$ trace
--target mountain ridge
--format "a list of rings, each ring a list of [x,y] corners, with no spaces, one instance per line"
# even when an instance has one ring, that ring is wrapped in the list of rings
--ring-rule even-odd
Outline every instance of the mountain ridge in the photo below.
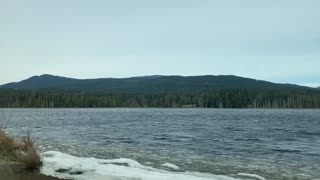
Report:
[[[157,92],[180,91],[196,91],[201,90],[224,89],[232,89],[243,88],[254,89],[299,88],[309,88],[292,84],[282,84],[248,78],[232,75],[219,75],[185,76],[173,75],[169,76],[159,75],[143,76],[123,78],[108,78],[86,79],[79,79],[53,75],[48,74],[44,74],[39,76],[34,76],[18,82],[8,83],[0,86],[1,89],[30,90],[56,89],[60,90],[99,93],[103,92],[110,93],[123,92],[127,93],[128,92]]]

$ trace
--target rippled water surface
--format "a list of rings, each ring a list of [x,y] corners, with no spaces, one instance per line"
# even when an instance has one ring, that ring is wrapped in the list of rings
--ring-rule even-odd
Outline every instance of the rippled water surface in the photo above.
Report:
[[[36,137],[41,151],[54,150],[82,157],[93,157],[106,159],[124,157],[136,160],[145,165],[160,168],[163,163],[171,163],[180,167],[182,171],[194,171],[227,175],[233,175],[239,173],[248,173],[257,174],[268,179],[320,179],[320,110],[235,110],[227,109],[223,110],[215,109],[0,109],[0,117],[4,116],[9,121],[7,130],[12,134],[22,136],[28,131],[32,131],[32,136]]]

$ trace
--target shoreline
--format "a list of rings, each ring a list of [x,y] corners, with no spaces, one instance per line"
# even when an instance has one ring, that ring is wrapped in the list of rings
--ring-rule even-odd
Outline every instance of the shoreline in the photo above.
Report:
[[[1,175],[0,180],[64,180],[62,179],[57,178],[55,177],[47,176],[39,174],[17,174],[15,175]]]
[[[9,162],[3,161],[1,162],[0,163],[0,180],[63,180],[63,179],[58,178],[41,174],[38,172],[28,172],[24,170],[23,171],[23,166],[21,163],[13,162]]]

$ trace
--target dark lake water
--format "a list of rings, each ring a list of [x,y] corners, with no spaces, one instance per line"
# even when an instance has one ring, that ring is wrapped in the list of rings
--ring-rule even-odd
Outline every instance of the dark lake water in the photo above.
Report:
[[[162,164],[168,162],[179,166],[182,171],[192,171],[216,174],[229,175],[240,173],[256,174],[267,179],[320,179],[320,110],[269,110],[219,109],[0,109],[0,115],[9,120],[7,131],[15,135],[22,136],[29,130],[37,140],[41,151],[54,150],[82,157],[94,157],[103,159],[116,158],[126,158],[133,159],[144,165],[160,168]]]

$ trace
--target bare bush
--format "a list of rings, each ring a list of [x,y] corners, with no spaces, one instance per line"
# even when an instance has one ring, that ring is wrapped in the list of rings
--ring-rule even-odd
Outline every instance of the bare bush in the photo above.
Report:
[[[39,168],[42,164],[42,162],[39,154],[35,145],[35,141],[31,138],[29,131],[26,138],[23,139],[24,147],[22,151],[23,152],[25,153],[19,159],[25,166],[27,170],[35,170]]]

